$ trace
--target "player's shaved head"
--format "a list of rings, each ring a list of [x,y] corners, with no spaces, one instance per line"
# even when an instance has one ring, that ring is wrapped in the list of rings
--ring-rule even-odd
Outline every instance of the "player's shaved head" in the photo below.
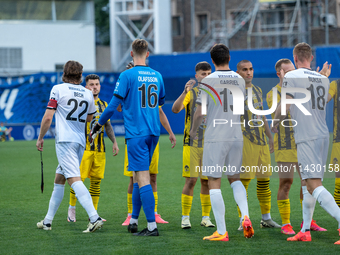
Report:
[[[276,72],[280,72],[281,68],[283,64],[293,64],[291,60],[284,58],[279,60],[278,60],[275,65],[275,68]]]
[[[294,47],[293,54],[293,55],[297,56],[297,59],[301,62],[307,61],[311,61],[312,55],[312,50],[309,44],[308,44],[304,42],[298,44]]]
[[[248,60],[240,60],[242,61],[238,62],[237,66],[237,70],[241,70],[243,64],[248,63],[252,63]]]
[[[197,72],[201,70],[202,71],[207,71],[212,69],[210,64],[208,62],[204,61],[197,63],[195,67],[195,71]]]
[[[229,64],[230,56],[230,55],[228,47],[223,44],[216,44],[211,48],[210,52],[211,58],[214,62],[216,66],[221,66]]]
[[[142,39],[137,39],[133,41],[132,46],[132,50],[134,55],[137,56],[144,56],[148,51],[148,42],[146,40]]]
[[[79,62],[71,60],[72,61],[68,61],[64,66],[63,74],[62,79],[63,82],[68,83],[79,84],[82,82],[82,78],[83,66]]]

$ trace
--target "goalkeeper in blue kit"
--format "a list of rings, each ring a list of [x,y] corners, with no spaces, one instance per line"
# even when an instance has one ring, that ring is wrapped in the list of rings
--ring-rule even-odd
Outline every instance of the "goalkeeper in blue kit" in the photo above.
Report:
[[[99,130],[107,121],[112,115],[114,111],[120,103],[124,103],[124,109],[123,114],[128,153],[129,167],[128,171],[133,171],[133,176],[134,186],[132,195],[133,205],[132,217],[127,231],[139,236],[159,236],[154,213],[155,201],[150,181],[149,166],[160,135],[160,129],[159,106],[164,104],[165,98],[165,93],[163,80],[161,74],[145,65],[146,58],[149,56],[148,47],[148,43],[142,39],[136,39],[132,44],[132,48],[131,55],[135,64],[134,68],[122,72],[116,84],[113,97],[108,106],[102,114],[97,124],[92,130],[90,136],[90,140],[94,138]],[[138,233],[138,218],[142,204],[148,223],[146,228]]]

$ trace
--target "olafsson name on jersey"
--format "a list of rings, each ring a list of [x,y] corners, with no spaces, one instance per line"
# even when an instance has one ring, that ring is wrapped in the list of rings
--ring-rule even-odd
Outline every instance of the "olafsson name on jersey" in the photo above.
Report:
[[[141,82],[158,82],[158,81],[157,77],[143,76],[138,76],[138,81]]]

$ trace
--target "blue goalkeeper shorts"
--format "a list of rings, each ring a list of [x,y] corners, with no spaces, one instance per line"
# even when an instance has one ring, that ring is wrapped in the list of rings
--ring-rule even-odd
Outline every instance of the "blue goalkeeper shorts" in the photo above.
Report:
[[[147,136],[126,139],[127,143],[128,159],[129,162],[128,171],[148,171],[154,151],[157,145],[159,138],[160,137],[156,136],[149,135]]]

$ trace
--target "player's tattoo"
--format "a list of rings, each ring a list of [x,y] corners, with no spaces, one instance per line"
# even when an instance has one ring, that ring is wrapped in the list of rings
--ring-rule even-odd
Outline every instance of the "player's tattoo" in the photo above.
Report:
[[[112,142],[113,143],[115,143],[116,140],[114,132],[110,122],[107,122],[105,125],[105,127],[106,133],[109,138]]]

